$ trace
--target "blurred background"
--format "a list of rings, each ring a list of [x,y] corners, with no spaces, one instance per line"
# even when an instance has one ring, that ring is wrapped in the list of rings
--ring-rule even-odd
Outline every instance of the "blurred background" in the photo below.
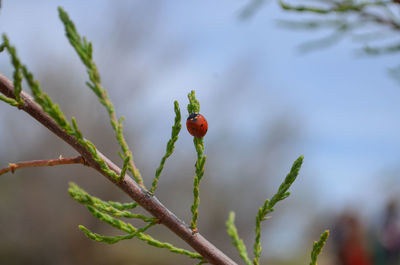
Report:
[[[79,32],[94,43],[94,58],[119,116],[125,116],[125,134],[144,179],[150,185],[169,138],[174,117],[173,100],[178,100],[186,120],[187,93],[194,88],[201,105],[201,112],[208,120],[209,130],[205,140],[205,152],[208,157],[205,175],[201,182],[199,228],[202,234],[240,264],[240,259],[224,229],[229,211],[235,211],[239,232],[251,252],[254,237],[255,214],[265,199],[272,196],[298,156],[303,154],[305,158],[299,177],[292,187],[292,196],[278,204],[270,219],[263,223],[263,249],[262,264],[308,264],[312,243],[326,229],[331,229],[332,234],[319,260],[320,265],[340,264],[344,256],[351,260],[350,265],[379,264],[396,264],[399,252],[398,205],[400,186],[400,103],[400,86],[388,74],[388,68],[396,66],[400,55],[375,57],[361,56],[357,53],[358,45],[347,39],[328,49],[304,53],[299,52],[298,45],[320,34],[282,29],[277,21],[295,16],[284,12],[272,1],[247,20],[240,19],[239,15],[248,2],[244,1],[67,1],[3,1],[0,13],[0,31],[7,34],[22,60],[41,83],[43,90],[51,96],[69,118],[76,117],[84,136],[93,141],[100,150],[122,167],[122,163],[117,154],[118,148],[105,111],[91,91],[84,85],[87,78],[84,67],[64,36],[64,29],[58,18],[57,6],[63,6],[77,26]],[[93,218],[86,208],[72,200],[66,189],[72,180],[92,194],[106,200],[130,201],[127,196],[94,171],[78,165],[25,169],[0,176],[0,264],[195,264],[193,260],[151,247],[136,239],[108,245],[91,241],[77,228],[80,223],[97,233],[115,235],[121,233]],[[73,156],[76,152],[26,114],[3,103],[0,107],[0,168],[11,162]],[[183,128],[174,153],[167,162],[156,195],[171,211],[189,224],[190,220],[195,154],[191,136]],[[185,243],[163,227],[156,227],[148,232],[158,239],[187,248]],[[13,72],[7,53],[0,54],[0,72],[11,78]]]

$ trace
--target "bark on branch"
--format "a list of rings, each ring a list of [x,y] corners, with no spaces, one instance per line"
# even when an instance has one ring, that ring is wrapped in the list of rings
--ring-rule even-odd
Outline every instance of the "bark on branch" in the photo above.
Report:
[[[206,261],[212,264],[221,264],[233,265],[237,264],[206,239],[199,233],[193,233],[190,228],[170,211],[154,196],[144,190],[129,176],[125,176],[122,181],[118,182],[112,179],[100,169],[99,164],[93,160],[88,150],[77,142],[74,137],[67,134],[63,129],[59,127],[53,119],[43,111],[41,107],[33,100],[31,96],[22,91],[21,96],[25,104],[20,108],[27,113],[76,150],[84,159],[88,166],[92,167],[112,182],[119,187],[146,210],[172,231],[186,242],[195,250],[204,257]],[[15,98],[13,93],[14,89],[11,81],[0,73],[0,92],[6,96],[11,98]],[[121,173],[121,169],[110,160],[98,151],[99,156],[108,164],[109,168],[119,174]]]

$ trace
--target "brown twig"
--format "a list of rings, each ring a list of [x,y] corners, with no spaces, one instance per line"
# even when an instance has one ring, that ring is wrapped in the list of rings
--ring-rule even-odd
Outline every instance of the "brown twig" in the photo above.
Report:
[[[18,169],[21,168],[38,167],[53,166],[71,164],[80,164],[87,165],[85,161],[82,156],[80,156],[69,158],[63,158],[61,155],[58,159],[42,160],[37,160],[27,161],[15,163],[9,163],[9,166],[0,170],[0,175],[4,174],[10,171],[13,173]]]
[[[142,188],[131,178],[126,176],[119,182],[111,178],[101,170],[100,166],[92,157],[89,151],[83,146],[78,143],[74,137],[68,134],[46,113],[42,109],[28,94],[21,92],[21,97],[25,103],[20,109],[26,112],[76,150],[82,156],[89,166],[93,168],[119,187],[146,210],[159,220],[163,224],[186,242],[203,257],[208,262],[212,264],[229,265],[237,264],[206,239],[199,233],[193,233],[190,228],[163,205],[158,199],[147,192]],[[11,81],[0,73],[0,92],[9,97],[14,98],[14,89]],[[119,174],[122,170],[106,157],[98,151],[98,155],[108,164],[109,168]]]

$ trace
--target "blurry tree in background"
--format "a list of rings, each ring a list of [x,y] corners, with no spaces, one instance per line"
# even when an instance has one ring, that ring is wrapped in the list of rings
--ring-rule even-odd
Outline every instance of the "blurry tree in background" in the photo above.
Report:
[[[364,52],[371,55],[375,55],[393,53],[400,51],[400,41],[398,35],[400,28],[400,21],[398,16],[398,12],[400,7],[397,0],[382,0],[366,1],[344,0],[317,0],[311,4],[305,1],[291,2],[280,0],[278,2],[282,9],[296,13],[304,19],[281,21],[282,25],[292,29],[315,30],[330,30],[332,34],[320,40],[313,41],[302,46],[303,49],[316,49],[332,45],[343,38],[349,36],[354,40],[362,42]],[[256,13],[264,4],[265,0],[253,0],[242,10],[241,17],[244,19],[248,19]],[[371,45],[372,41],[380,43],[376,45]]]
[[[317,0],[312,3],[305,1],[291,1],[277,0],[282,9],[294,13],[298,13],[298,16],[293,16],[292,20],[280,20],[278,25],[293,30],[322,31],[327,31],[331,33],[324,38],[309,41],[300,45],[300,51],[306,52],[329,47],[337,43],[347,37],[356,42],[361,43],[362,49],[359,55],[388,55],[400,52],[400,18],[399,14],[400,6],[400,2],[396,0],[378,0],[368,1],[346,0]],[[241,19],[249,19],[262,8],[266,1],[262,0],[251,0],[247,6],[241,11]],[[400,83],[400,65],[395,66],[390,66],[389,74]]]

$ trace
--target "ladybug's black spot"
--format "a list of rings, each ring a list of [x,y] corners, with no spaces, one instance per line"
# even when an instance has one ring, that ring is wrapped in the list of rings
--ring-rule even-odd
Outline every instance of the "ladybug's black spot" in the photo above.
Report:
[[[205,124],[201,124],[201,127],[205,126],[203,125]]]

